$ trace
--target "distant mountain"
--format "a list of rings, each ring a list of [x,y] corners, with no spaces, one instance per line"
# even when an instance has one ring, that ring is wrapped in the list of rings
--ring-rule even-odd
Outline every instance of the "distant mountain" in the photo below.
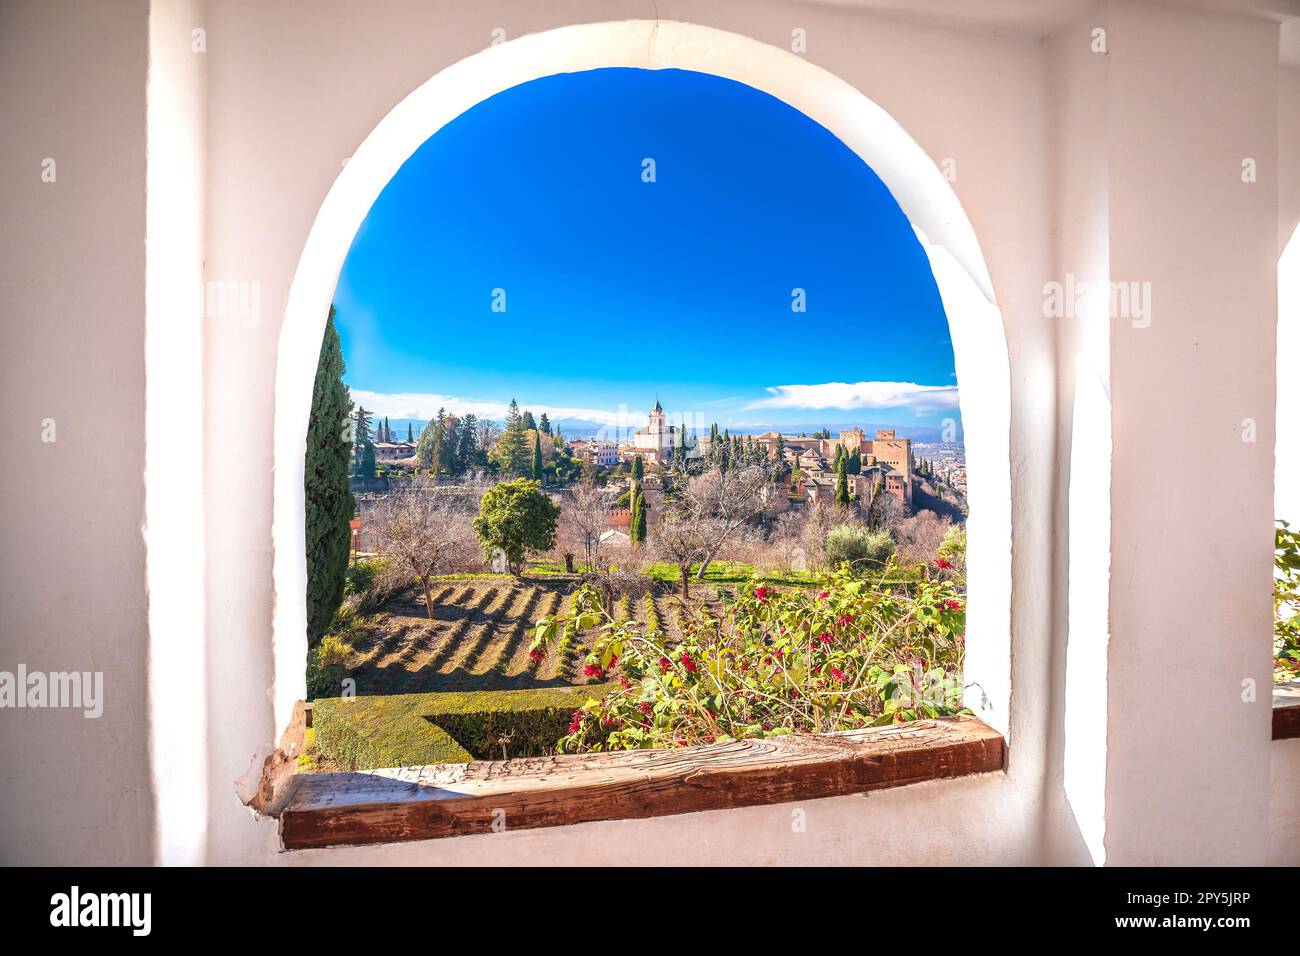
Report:
[[[759,434],[776,429],[787,435],[810,435],[827,427],[834,437],[842,430],[860,427],[870,439],[879,428],[893,428],[899,436],[909,438],[917,442],[938,442],[942,440],[942,428],[935,426],[882,425],[857,422],[811,423],[774,426],[753,426],[730,429],[733,434]],[[613,440],[616,436],[607,431],[607,426],[599,422],[574,418],[567,418],[552,422],[552,426],[560,428],[567,440],[599,436]],[[390,419],[389,424],[396,440],[405,440],[407,436],[407,424],[411,425],[413,436],[417,438],[428,421],[419,419]],[[623,430],[621,440],[628,440],[632,431],[644,425],[644,421],[633,420],[633,424]],[[957,434],[957,441],[962,441],[963,433],[959,426]],[[707,434],[707,427],[698,433]]]

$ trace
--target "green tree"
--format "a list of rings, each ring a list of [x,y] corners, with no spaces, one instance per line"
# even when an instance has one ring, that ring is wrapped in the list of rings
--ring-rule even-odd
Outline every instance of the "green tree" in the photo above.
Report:
[[[861,473],[861,458],[860,451],[855,449],[848,457],[847,466],[848,473],[856,475]]]
[[[446,422],[445,409],[439,408],[436,416],[427,423],[422,432],[416,446],[415,456],[418,467],[437,473],[442,463],[444,434]]]
[[[413,428],[412,423],[408,420],[408,428],[407,443],[414,443]]]
[[[540,437],[540,431],[534,430],[533,434],[534,440],[533,445],[531,470],[533,479],[540,483],[544,477],[544,467]]]
[[[517,476],[524,476],[530,472],[530,453],[527,440],[527,429],[516,401],[512,398],[507,414],[503,431],[493,450],[493,457],[502,471]]]
[[[498,484],[485,493],[481,501],[479,515],[474,519],[473,526],[486,555],[490,560],[498,549],[503,553],[512,574],[520,575],[528,553],[550,550],[554,545],[557,522],[560,509],[541,489],[540,482],[521,478]]]
[[[546,413],[542,413],[539,420],[538,425],[539,430],[549,436],[552,435],[552,427],[550,422]]]
[[[531,411],[525,410],[522,414],[521,422],[525,431],[533,431],[537,429],[537,424]]]
[[[477,467],[481,467],[486,463],[479,442],[479,427],[477,417],[472,413],[468,413],[460,419],[456,441],[457,446],[456,461],[456,469],[458,473]]]
[[[634,483],[639,484],[644,474],[644,465],[641,457],[638,455],[633,458],[631,469],[631,475]]]
[[[334,322],[335,308],[331,306],[322,343],[314,385],[307,437],[305,465],[305,515],[307,582],[306,596],[309,645],[315,646],[326,631],[343,598],[350,545],[350,523],[356,504],[350,490],[349,469],[352,450],[345,431],[351,409],[348,388],[343,382],[344,364],[340,339]]]
[[[847,459],[842,455],[837,458],[836,470],[837,474],[835,498],[836,505],[840,507],[849,507],[850,501],[847,479]]]
[[[632,498],[630,533],[630,539],[633,544],[642,544],[646,541],[647,521],[646,505],[644,495],[639,483],[635,483]]]
[[[373,440],[371,428],[373,418],[363,407],[358,406],[353,416],[352,454],[356,474],[373,478]],[[365,471],[365,461],[367,448],[370,452],[371,466],[370,471]]]

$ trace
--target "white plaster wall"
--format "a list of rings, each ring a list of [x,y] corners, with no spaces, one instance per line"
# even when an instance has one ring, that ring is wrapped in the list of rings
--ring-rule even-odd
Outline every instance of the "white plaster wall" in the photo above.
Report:
[[[390,108],[433,73],[488,44],[493,26],[513,35],[567,23],[645,15],[640,4],[491,5],[474,9],[397,1],[363,8],[341,3],[314,3],[305,19],[300,5],[224,3],[209,10],[208,278],[261,282],[262,319],[256,326],[209,324],[207,422],[209,681],[226,689],[212,711],[209,854],[220,861],[273,860],[273,834],[252,839],[246,812],[231,797],[230,778],[244,771],[257,745],[272,739],[275,729],[266,690],[269,684],[271,441],[266,413],[273,392],[275,349],[289,282],[313,219],[344,160]],[[1040,295],[1049,260],[1043,57],[1038,41],[956,33],[902,24],[847,11],[772,4],[680,3],[657,6],[660,18],[704,23],[787,46],[792,27],[804,27],[809,37],[809,58],[855,85],[897,119],[934,159],[957,158],[956,191],[976,230],[1011,337],[1016,520],[1041,529],[1050,524],[1053,432],[1052,329],[1041,317]],[[1050,579],[1046,535],[1028,535],[1013,557],[1021,587],[1014,596],[1013,681],[1028,689],[1012,711],[1012,774],[993,783],[1007,792],[990,807],[982,787],[957,802],[949,820],[935,821],[914,803],[894,796],[869,804],[880,809],[863,817],[861,801],[825,801],[827,826],[880,844],[877,860],[933,860],[928,842],[911,850],[886,834],[931,829],[959,834],[944,855],[972,863],[984,859],[991,841],[1023,861],[1038,860],[1038,808],[1047,696],[1032,689],[1045,675]],[[678,821],[655,820],[621,826],[632,845],[693,861],[721,860],[716,845],[682,835]],[[438,842],[372,851],[386,859],[438,861],[455,850]],[[525,843],[553,854],[576,837],[568,831],[527,837]],[[814,840],[793,843],[788,860],[812,861]],[[736,835],[746,832],[723,814],[721,828]]]
[[[1279,369],[1294,370],[1300,362],[1300,240],[1294,238],[1300,229],[1300,68],[1282,67],[1278,91],[1278,226],[1279,248],[1290,240],[1285,250],[1288,271],[1281,283],[1277,339]],[[1270,859],[1276,865],[1300,866],[1300,740],[1275,741],[1271,748]],[[1278,378],[1278,425],[1275,470],[1275,516],[1287,519],[1295,527],[1300,524],[1300,405],[1296,377],[1283,371]]]
[[[177,437],[194,434],[204,419],[202,383],[205,330],[204,246],[205,200],[206,56],[200,53],[205,37],[194,32],[204,10],[203,0],[171,0],[150,5],[150,56],[147,94],[146,347],[146,538],[151,642],[149,652],[152,782],[156,806],[154,825],[158,861],[170,864],[202,863],[206,847],[201,837],[207,815],[206,753],[193,742],[206,738],[206,636],[203,625],[204,583],[203,442],[187,442],[184,454],[177,454]]]
[[[1042,286],[1070,256],[1051,236],[1073,227],[1058,182],[1061,102],[1047,92],[1056,64],[1037,32],[954,31],[893,21],[834,5],[727,2],[376,3],[230,1],[192,12],[208,30],[206,144],[191,173],[206,169],[206,279],[260,282],[257,321],[207,320],[204,333],[207,700],[195,699],[209,814],[190,835],[202,860],[231,863],[685,862],[944,863],[1090,862],[1061,786],[1062,579],[1053,532],[1062,517],[1057,461],[1056,327],[1042,316]],[[275,735],[271,690],[271,412],[280,317],[306,234],[342,162],[394,104],[438,70],[483,47],[497,25],[513,36],[567,23],[654,15],[701,22],[786,47],[793,26],[808,30],[810,59],[851,82],[895,117],[934,159],[957,159],[955,190],[976,231],[1009,332],[1016,584],[1010,640],[1013,694],[1011,773],[808,803],[808,833],[791,834],[787,806],[349,850],[278,854],[273,822],[254,822],[234,797],[233,780]],[[1276,174],[1266,172],[1247,201],[1226,186],[1241,159],[1236,139],[1267,157],[1280,104],[1266,27],[1177,9],[1126,5],[1110,64],[1110,267],[1115,277],[1157,280],[1173,289],[1143,344],[1115,342],[1115,578],[1109,672],[1106,845],[1110,862],[1297,861],[1296,783],[1300,752],[1293,742],[1268,743],[1262,720],[1218,682],[1264,671],[1271,456],[1271,290],[1262,236],[1280,229]],[[39,484],[5,471],[12,549],[0,581],[0,665],[103,668],[111,706],[99,723],[60,712],[0,714],[0,852],[6,862],[145,862],[165,855],[154,846],[147,755],[143,444],[146,4],[124,0],[111,9],[61,2],[0,5],[0,105],[8,133],[0,149],[5,223],[0,276],[10,298],[3,324],[5,364],[5,448],[29,448],[43,465]],[[1194,453],[1220,457],[1241,495],[1213,495],[1169,475]],[[1262,425],[1257,459],[1232,459],[1232,425],[1213,416],[1225,405],[1248,405]],[[40,157],[63,156],[57,188],[39,184]],[[1170,397],[1208,380],[1214,391],[1181,410]],[[59,416],[59,443],[38,445],[40,417]],[[1284,177],[1282,206],[1298,207]]]
[[[1110,353],[1113,438],[1110,621],[1105,847],[1109,863],[1245,864],[1267,859],[1270,747],[1272,471],[1277,175],[1269,162],[1260,161],[1257,183],[1241,181],[1242,158],[1277,155],[1277,26],[1263,21],[1183,13],[1153,5],[1111,3],[1108,18],[1110,257],[1111,281],[1151,283],[1153,303],[1149,327],[1137,327],[1125,316],[1112,320]],[[1258,689],[1254,703],[1242,702],[1242,681],[1250,679]],[[1245,417],[1256,421],[1257,441],[1241,441]],[[1204,464],[1213,462],[1213,481],[1203,481]]]
[[[5,546],[0,581],[0,669],[102,671],[105,701],[102,718],[86,719],[76,710],[0,710],[0,862],[35,864],[146,864],[152,859],[147,717],[145,551],[141,530],[144,502],[145,90],[148,4],[142,0],[87,5],[68,0],[16,0],[0,4],[0,223],[0,282],[4,304],[0,320],[1,447],[6,450],[0,480]],[[55,159],[56,182],[41,182],[42,160]],[[41,442],[44,418],[55,419],[55,443]]]
[[[1106,683],[1108,640],[1110,417],[1108,365],[1109,329],[1104,300],[1093,291],[1052,317],[1057,329],[1058,468],[1056,512],[1055,616],[1048,763],[1044,791],[1055,810],[1046,815],[1048,852],[1053,858],[1074,858],[1082,841],[1092,862],[1104,863],[1106,719]],[[1092,30],[1107,25],[1105,5],[1094,4],[1047,39],[1052,95],[1052,141],[1055,269],[1051,279],[1065,289],[1107,289],[1109,279],[1109,217],[1107,57],[1093,52]]]

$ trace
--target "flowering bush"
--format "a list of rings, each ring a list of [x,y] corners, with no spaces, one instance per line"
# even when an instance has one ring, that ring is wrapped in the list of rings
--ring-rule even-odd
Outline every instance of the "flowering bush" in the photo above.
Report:
[[[558,750],[573,752],[667,747],[773,735],[841,730],[960,713],[965,602],[958,585],[939,568],[901,589],[874,589],[844,568],[827,579],[823,590],[747,584],[715,614],[705,605],[688,606],[680,640],[669,637],[656,620],[648,624],[614,618],[604,606],[596,588],[579,590],[569,612],[540,619],[530,651],[536,664],[568,633],[597,629],[583,673],[619,684],[607,696],[576,711]]]
[[[1300,679],[1300,532],[1292,531],[1287,522],[1278,520],[1277,524],[1275,549],[1274,634],[1275,665],[1274,680],[1279,683]]]

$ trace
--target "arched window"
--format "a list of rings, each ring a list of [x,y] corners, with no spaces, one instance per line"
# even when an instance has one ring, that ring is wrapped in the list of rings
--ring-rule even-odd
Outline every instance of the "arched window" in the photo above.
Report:
[[[421,146],[485,99],[546,76],[610,68],[677,69],[710,74],[767,94],[826,129],[868,166],[895,201],[929,267],[949,329],[965,443],[969,585],[966,679],[973,689],[966,702],[996,730],[1008,731],[1011,567],[1008,364],[1002,322],[976,238],[949,183],[922,150],[885,112],[852,87],[794,55],[741,37],[702,27],[671,23],[629,22],[569,27],[493,47],[444,71],[407,97],[372,132],[348,161],[321,208],[294,278],[280,341],[276,391],[275,585],[275,700],[278,721],[285,722],[294,701],[303,697],[302,663],[306,652],[303,457],[309,407],[323,327],[349,249],[371,208],[382,209],[381,191],[404,176],[403,164],[418,158]],[[814,313],[791,340],[800,354],[824,339],[831,349],[846,329],[830,327],[818,332]],[[802,381],[796,373],[771,387]],[[894,488],[908,490],[895,473]]]

